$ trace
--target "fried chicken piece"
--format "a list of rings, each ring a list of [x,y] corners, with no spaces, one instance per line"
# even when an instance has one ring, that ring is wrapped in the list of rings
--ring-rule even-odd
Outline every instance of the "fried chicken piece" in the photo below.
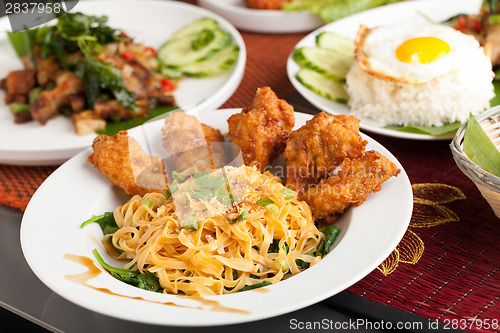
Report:
[[[162,140],[163,146],[168,155],[173,158],[175,166],[170,168],[174,169],[179,172],[194,167],[199,171],[209,172],[224,165],[226,161],[223,145],[224,138],[219,130],[210,127],[200,123],[196,117],[188,115],[182,112],[170,112],[165,119],[165,123],[162,129],[163,133]]]
[[[329,223],[334,222],[337,216],[345,211],[350,205],[359,206],[367,199],[367,194],[371,192],[376,192],[380,190],[383,183],[390,178],[399,174],[400,170],[386,157],[375,151],[368,151],[360,159],[354,159],[346,158],[340,166],[336,174],[320,181],[318,185],[309,189],[303,196],[304,200],[310,205],[313,213],[313,217],[317,220],[327,218]]]
[[[109,179],[112,183],[121,188],[129,195],[143,195],[150,192],[156,192],[160,193],[167,189],[167,185],[164,167],[162,159],[157,156],[153,157],[144,152],[138,143],[134,138],[128,136],[126,131],[121,131],[113,136],[101,135],[95,138],[92,146],[94,150],[87,160],[97,168],[102,175]]]
[[[326,114],[324,111],[316,115],[303,126],[297,130],[291,133],[286,143],[286,147],[284,155],[287,161],[287,175],[286,186],[299,192],[299,198],[312,185],[316,184],[322,179],[327,177],[331,173],[343,162],[345,158],[355,159],[360,157],[364,154],[367,141],[363,140],[359,134],[359,119],[352,116]]]
[[[254,98],[252,105],[243,109],[241,113],[232,115],[228,120],[229,133],[231,137],[231,142],[236,144],[240,147],[245,165],[250,166],[256,166],[258,170],[262,172],[274,159],[280,155],[285,147],[285,142],[293,128],[295,121],[293,107],[284,100],[278,98],[271,88],[266,86],[258,89]]]

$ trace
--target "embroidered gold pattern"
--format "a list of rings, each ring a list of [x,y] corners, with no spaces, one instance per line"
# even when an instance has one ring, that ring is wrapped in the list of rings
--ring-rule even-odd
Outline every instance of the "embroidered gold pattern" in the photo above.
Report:
[[[424,243],[420,237],[413,231],[410,228],[434,227],[446,223],[459,222],[459,218],[453,211],[442,205],[453,201],[466,199],[466,196],[457,188],[446,184],[426,183],[412,185],[414,200],[413,212],[409,226],[404,236],[398,245],[390,255],[377,268],[380,272],[386,276],[394,272],[400,263],[416,264],[422,256],[424,252]]]

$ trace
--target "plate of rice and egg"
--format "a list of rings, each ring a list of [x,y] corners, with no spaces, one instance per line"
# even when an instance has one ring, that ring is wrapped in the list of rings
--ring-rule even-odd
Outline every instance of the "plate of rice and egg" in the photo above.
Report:
[[[295,50],[314,47],[319,47],[318,36],[325,32],[338,34],[354,41],[354,56],[346,75],[335,83],[347,91],[347,105],[321,96],[305,86],[297,74],[301,67],[294,58],[294,52],[290,55],[287,65],[288,76],[294,86],[304,98],[320,109],[335,114],[351,114],[361,119],[360,125],[363,130],[394,137],[422,140],[448,140],[454,135],[437,136],[399,131],[390,127],[397,126],[431,126],[435,128],[466,122],[471,113],[476,115],[490,107],[490,101],[495,95],[492,82],[494,77],[490,60],[475,38],[445,25],[431,22],[441,22],[460,13],[476,13],[481,6],[481,1],[425,1],[403,2],[374,9],[337,21],[314,31],[296,45]]]

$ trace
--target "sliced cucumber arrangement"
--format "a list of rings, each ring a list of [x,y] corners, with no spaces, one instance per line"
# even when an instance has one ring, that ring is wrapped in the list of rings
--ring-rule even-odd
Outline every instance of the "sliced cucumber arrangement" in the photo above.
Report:
[[[354,42],[346,37],[330,32],[322,32],[316,36],[316,47],[303,47],[295,49],[292,56],[294,60],[301,68],[295,76],[301,84],[315,93],[321,96],[340,103],[347,103],[348,97],[344,87],[345,78],[354,61]]]
[[[227,69],[238,59],[239,51],[239,47],[233,43],[231,35],[227,32],[221,29],[216,21],[210,18],[202,18],[186,26],[174,33],[170,39],[158,50],[158,58],[162,68],[161,73],[180,73],[184,75],[201,77],[215,75]]]
[[[239,46],[235,45],[228,45],[209,58],[204,61],[192,63],[181,68],[185,75],[202,77],[214,75],[229,68],[238,59],[239,51]]]
[[[350,39],[332,32],[322,32],[316,36],[316,45],[320,48],[327,49],[331,49],[337,51],[346,55],[353,56],[354,54],[354,42]]]
[[[301,68],[296,76],[299,81],[307,88],[311,90],[315,93],[321,96],[332,100],[339,103],[347,103],[348,99],[348,95],[343,86],[340,82],[331,79],[323,75],[312,69],[308,68]]]
[[[324,75],[340,82],[345,81],[345,77],[349,69],[353,62],[353,58],[333,50],[314,47],[302,47],[294,51],[293,58],[300,66],[310,68]]]

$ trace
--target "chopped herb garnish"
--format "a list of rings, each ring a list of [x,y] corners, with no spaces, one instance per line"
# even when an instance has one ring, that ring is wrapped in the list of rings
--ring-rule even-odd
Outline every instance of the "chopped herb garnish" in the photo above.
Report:
[[[292,199],[294,195],[294,193],[292,189],[285,187],[282,191],[282,193],[285,197],[286,200]]]
[[[163,191],[163,193],[162,193],[167,200],[171,198],[172,196],[171,191],[170,193],[170,188],[166,189],[168,190]]]
[[[229,224],[233,224],[238,222],[246,220],[248,217],[248,212],[249,211],[245,210],[239,215],[234,219],[230,220],[232,219],[229,220]]]
[[[145,205],[149,207],[151,207],[153,203],[150,199],[145,199],[141,201],[141,205]]]
[[[197,231],[199,227],[196,216],[186,215],[184,218],[183,228],[187,230]]]
[[[275,204],[269,204],[265,206],[266,211],[271,214],[277,214],[279,211],[279,207]]]
[[[274,201],[272,199],[265,197],[256,201],[256,204],[262,207],[265,207],[270,204],[274,204]]]
[[[173,172],[172,170],[172,177],[175,181],[176,180],[180,183],[186,182],[185,181],[185,176],[184,178],[181,174],[174,170]]]

